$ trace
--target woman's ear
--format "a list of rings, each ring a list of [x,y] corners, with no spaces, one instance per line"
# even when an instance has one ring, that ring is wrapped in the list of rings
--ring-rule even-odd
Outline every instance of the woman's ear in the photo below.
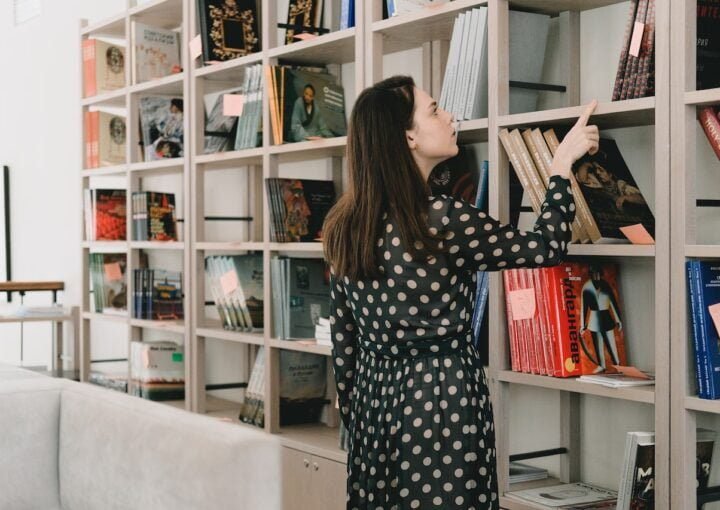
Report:
[[[406,130],[406,139],[408,143],[410,150],[414,150],[417,148],[417,144],[415,140],[415,135],[414,131],[410,130]]]

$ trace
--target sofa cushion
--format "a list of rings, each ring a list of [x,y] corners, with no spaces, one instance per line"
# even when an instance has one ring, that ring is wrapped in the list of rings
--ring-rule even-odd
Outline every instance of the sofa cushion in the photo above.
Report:
[[[4,380],[0,382],[0,510],[19,510],[52,509],[60,507],[58,482],[58,434],[60,407],[60,394],[63,383],[41,376],[40,379],[30,378],[23,380]]]
[[[280,447],[275,439],[263,433],[155,403],[97,388],[75,384],[62,392],[60,447],[59,451],[61,504],[65,510],[132,509],[175,510],[217,508],[260,509],[272,510],[280,507]]]

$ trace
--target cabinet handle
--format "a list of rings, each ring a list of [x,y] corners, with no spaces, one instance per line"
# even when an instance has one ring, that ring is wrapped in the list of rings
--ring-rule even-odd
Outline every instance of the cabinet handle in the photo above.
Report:
[[[307,459],[303,459],[303,463],[305,468],[308,468],[310,464],[309,460]]]
[[[317,463],[313,463],[313,467],[314,471],[318,471],[319,469],[319,465]]]

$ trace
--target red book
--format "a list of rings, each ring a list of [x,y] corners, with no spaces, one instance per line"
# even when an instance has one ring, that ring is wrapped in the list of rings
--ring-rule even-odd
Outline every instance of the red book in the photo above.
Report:
[[[710,106],[701,108],[698,114],[698,119],[704,131],[707,138],[717,157],[720,159],[720,111],[717,107]]]
[[[510,363],[512,371],[520,372],[523,371],[520,357],[517,333],[514,321],[512,319],[512,310],[510,300],[510,288],[511,290],[510,280],[511,270],[502,271],[505,292],[506,308],[507,326],[510,354]]]
[[[550,314],[550,324],[552,328],[552,334],[556,349],[556,366],[560,368],[558,377],[569,377],[582,375],[580,359],[580,346],[578,341],[580,325],[576,291],[572,282],[573,264],[564,263],[558,266],[546,269],[548,278],[548,303]]]
[[[84,86],[84,97],[89,97],[97,94],[96,65],[96,39],[86,39],[82,41],[83,72]]]
[[[552,376],[558,375],[558,370],[556,366],[556,361],[551,332],[552,332],[549,320],[547,296],[547,286],[544,269],[540,268],[530,270],[533,279],[536,292],[537,312],[537,318],[540,328],[546,367],[547,375]]]

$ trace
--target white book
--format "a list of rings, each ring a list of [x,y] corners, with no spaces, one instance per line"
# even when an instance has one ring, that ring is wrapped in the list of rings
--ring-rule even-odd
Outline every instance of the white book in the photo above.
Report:
[[[469,97],[464,114],[465,119],[472,119],[479,118],[481,107],[481,93],[487,94],[487,79],[485,79],[483,87],[481,77],[487,74],[487,7],[481,7],[476,10],[480,11],[479,16],[478,29],[476,41],[476,47],[473,53],[472,71],[469,86]],[[485,73],[482,72],[484,67]]]
[[[526,490],[509,492],[506,495],[518,501],[530,502],[542,509],[553,509],[565,506],[608,501],[617,498],[617,492],[584,483],[578,482],[579,483],[565,484]]]
[[[394,0],[394,10],[393,15],[398,15],[420,11],[425,8],[440,5],[448,2],[450,0]]]
[[[453,29],[443,81],[439,103],[440,107],[447,111],[450,111],[450,103],[451,91],[453,87],[457,64],[457,58],[459,47],[461,29],[458,28],[461,22],[461,16],[457,16],[454,21]]]
[[[626,450],[624,458],[623,471],[618,489],[617,510],[629,510],[632,493],[638,446],[640,444],[650,444],[654,443],[654,432],[628,432],[626,442]]]
[[[132,71],[133,84],[135,84],[164,77],[178,71],[180,67],[180,32],[154,27],[133,21],[131,25],[131,31],[133,43],[131,48],[134,65]]]
[[[464,21],[462,30],[458,68],[454,85],[454,90],[450,112],[457,117],[459,112],[463,89],[466,89],[466,84],[463,80],[467,78],[466,59],[471,32],[472,18],[472,12],[467,12],[462,14]]]
[[[473,66],[474,53],[479,45],[478,40],[480,13],[479,9],[474,9],[469,12],[470,20],[470,26],[464,48],[462,68],[462,74],[459,83],[459,94],[454,111],[456,118],[460,120],[465,119],[465,111],[467,107],[470,88],[469,84],[472,80],[472,76],[476,71]]]

